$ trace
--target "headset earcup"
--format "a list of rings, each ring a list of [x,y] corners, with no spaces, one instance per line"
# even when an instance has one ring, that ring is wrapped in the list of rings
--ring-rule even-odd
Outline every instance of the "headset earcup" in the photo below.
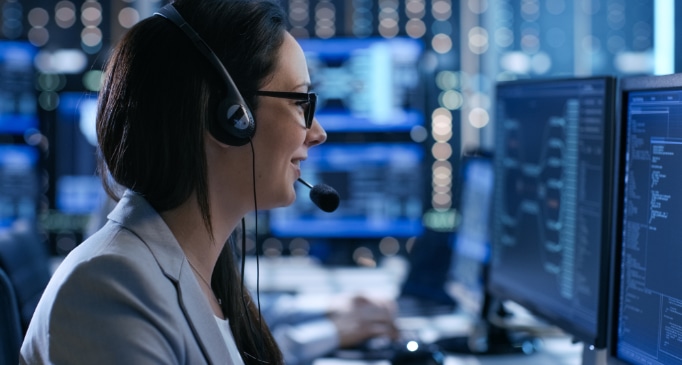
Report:
[[[225,83],[227,92],[226,97],[219,105],[214,121],[209,126],[209,131],[219,142],[234,146],[241,146],[247,144],[255,134],[255,123],[252,114],[226,69],[217,56],[189,24],[184,19],[172,4],[167,4],[154,14],[164,17],[180,28],[189,38],[196,47],[217,70]]]
[[[209,129],[213,136],[219,141],[226,144],[234,146],[241,146],[248,143],[255,133],[255,123],[250,111],[245,105],[236,104],[228,99],[224,99],[219,105],[214,125],[211,125]]]

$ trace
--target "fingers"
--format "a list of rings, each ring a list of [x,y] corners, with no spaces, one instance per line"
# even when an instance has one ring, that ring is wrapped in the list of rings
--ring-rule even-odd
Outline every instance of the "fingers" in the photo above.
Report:
[[[367,339],[375,337],[387,337],[393,339],[397,339],[399,336],[399,332],[397,328],[393,322],[375,322],[366,324],[363,332],[365,333]]]
[[[371,299],[367,297],[361,296],[357,296],[352,299],[352,310],[358,310],[374,315],[378,315],[393,318],[395,317],[396,310],[395,301],[375,298]]]
[[[379,322],[367,322],[363,323],[357,322],[351,324],[347,321],[334,321],[338,330],[340,347],[345,348],[358,345],[372,338],[383,337],[393,339],[397,339],[397,330],[392,324]]]
[[[341,347],[348,347],[357,345],[373,337],[387,337],[393,339],[399,338],[399,332],[395,322],[395,307],[391,301],[372,299],[362,296],[351,297],[346,306],[342,306],[343,310],[338,310],[330,314],[330,317],[335,324],[339,333],[340,343]]]

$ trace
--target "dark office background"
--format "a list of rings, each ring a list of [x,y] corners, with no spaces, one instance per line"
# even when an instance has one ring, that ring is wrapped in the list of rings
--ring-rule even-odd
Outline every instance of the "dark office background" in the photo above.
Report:
[[[416,66],[419,78],[416,102],[424,120],[408,130],[357,132],[330,132],[330,142],[361,144],[375,143],[416,145],[424,151],[417,173],[422,177],[417,194],[421,200],[421,236],[444,237],[456,229],[459,164],[462,151],[491,147],[494,118],[492,102],[495,82],[520,78],[603,75],[667,74],[682,70],[682,58],[676,54],[682,40],[674,20],[682,11],[672,0],[520,0],[345,0],[284,0],[283,4],[287,11],[292,34],[300,39],[406,39],[419,41],[422,46]],[[167,1],[153,0],[70,1],[0,0],[0,40],[30,43],[35,49],[34,74],[21,82],[28,85],[35,98],[35,114],[39,126],[21,132],[3,132],[0,137],[1,144],[32,146],[40,151],[39,188],[35,200],[35,220],[44,233],[52,254],[65,254],[85,237],[90,215],[99,205],[94,168],[94,144],[83,118],[98,90],[104,62],[112,45],[138,20],[149,16]],[[268,255],[316,255],[331,258],[340,238],[276,237],[267,229],[268,216],[263,216],[259,228],[259,250]],[[380,257],[408,252],[418,236],[385,234],[381,236],[345,238],[349,243],[342,251],[349,261],[358,264],[373,264]],[[12,192],[0,192],[2,202],[13,201]],[[5,66],[1,71],[6,82],[12,70]],[[0,90],[10,84],[0,81]]]

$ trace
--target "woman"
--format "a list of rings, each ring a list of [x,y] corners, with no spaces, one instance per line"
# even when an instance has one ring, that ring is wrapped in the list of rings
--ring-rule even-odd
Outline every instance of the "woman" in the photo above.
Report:
[[[291,204],[295,198],[294,186],[309,148],[324,142],[327,135],[314,118],[314,96],[309,94],[310,81],[303,52],[291,35],[286,32],[281,9],[269,0],[178,0],[173,6],[216,54],[231,76],[253,113],[257,133],[233,141],[227,138],[216,111],[225,112],[220,105],[230,92],[224,76],[167,12],[141,21],[127,33],[110,57],[100,98],[97,127],[102,160],[101,173],[111,194],[118,185],[127,188],[105,226],[70,253],[55,273],[35,313],[21,351],[21,363],[98,364],[281,364],[283,357],[266,325],[262,322],[248,291],[243,288],[230,244],[223,244],[248,212]]]

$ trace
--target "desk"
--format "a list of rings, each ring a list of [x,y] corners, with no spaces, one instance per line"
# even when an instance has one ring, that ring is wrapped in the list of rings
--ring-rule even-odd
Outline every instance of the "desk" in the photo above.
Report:
[[[333,294],[346,293],[361,293],[393,298],[397,296],[407,268],[405,264],[399,261],[390,262],[385,266],[374,268],[328,268],[305,259],[295,258],[279,258],[275,259],[261,258],[259,278],[261,290],[271,290],[290,291],[307,298],[305,302],[322,302]],[[596,361],[584,361],[583,344],[572,342],[570,337],[554,332],[550,337],[542,338],[540,349],[531,355],[463,355],[447,354],[445,365],[586,365],[598,364]],[[443,336],[466,335],[471,328],[473,315],[466,312],[448,314],[426,317],[402,317],[397,319],[397,324],[402,331],[406,331],[425,342],[431,342]],[[389,361],[365,361],[324,358],[314,361],[312,365],[390,365]],[[246,280],[254,288],[256,275],[254,262],[249,262],[246,268]]]
[[[493,355],[481,356],[459,355],[447,355],[444,365],[578,365],[582,364],[582,352],[583,346],[580,344],[574,344],[567,338],[555,338],[544,340],[544,348],[534,354],[528,355]],[[326,359],[318,359],[312,365],[390,365],[389,361],[377,361],[367,362],[352,360]]]

